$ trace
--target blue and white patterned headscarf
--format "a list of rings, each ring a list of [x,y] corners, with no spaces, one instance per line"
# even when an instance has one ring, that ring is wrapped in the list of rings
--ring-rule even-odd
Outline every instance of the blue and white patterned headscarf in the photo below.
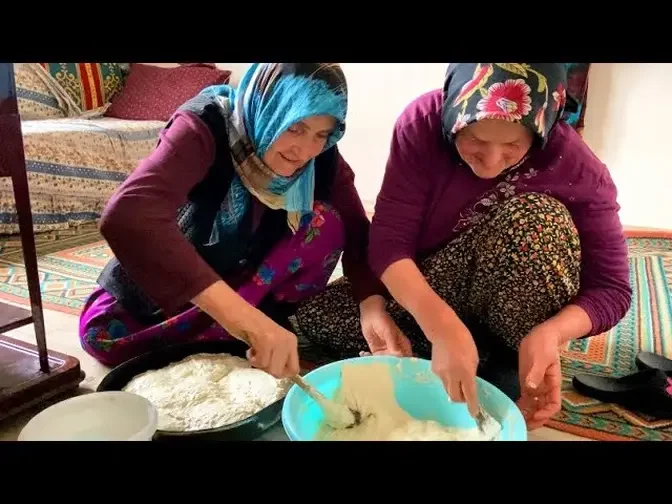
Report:
[[[251,193],[267,206],[274,209],[285,209],[288,214],[288,224],[293,233],[297,231],[304,216],[312,213],[315,181],[314,160],[310,160],[303,168],[290,177],[277,176],[262,160],[265,153],[277,138],[295,123],[315,115],[331,115],[337,120],[337,126],[327,140],[324,150],[331,148],[341,139],[345,131],[345,120],[347,109],[347,87],[344,75],[338,64],[316,63],[303,64],[289,63],[255,63],[247,70],[236,89],[226,85],[208,87],[201,92],[215,97],[224,110],[227,117],[230,148],[236,173],[227,197],[218,217],[214,233],[234,234],[250,204]]]

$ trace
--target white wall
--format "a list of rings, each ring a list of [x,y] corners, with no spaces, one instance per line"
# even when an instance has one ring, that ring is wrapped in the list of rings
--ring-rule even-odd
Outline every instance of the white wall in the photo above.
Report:
[[[584,135],[585,140],[609,168],[619,191],[619,201],[621,205],[621,219],[625,225],[666,228],[672,228],[672,101],[667,98],[672,87],[672,64],[635,63],[605,64],[598,63],[591,66]]]
[[[388,155],[391,136],[394,124],[400,113],[413,99],[426,92],[442,86],[447,63],[418,64],[412,63],[377,64],[354,63],[346,63],[342,65],[349,87],[349,107],[346,134],[338,148],[356,173],[356,186],[366,206],[371,208],[379,191]]]

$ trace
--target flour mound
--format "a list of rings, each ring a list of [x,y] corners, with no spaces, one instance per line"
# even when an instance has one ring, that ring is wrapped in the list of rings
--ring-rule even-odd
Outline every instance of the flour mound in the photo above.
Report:
[[[285,396],[292,383],[288,379],[279,380],[264,371],[253,368],[246,359],[224,353],[217,354],[199,353],[187,357],[158,370],[151,370],[135,376],[122,390],[146,397],[158,410],[158,430],[185,432],[220,427],[246,419]]]

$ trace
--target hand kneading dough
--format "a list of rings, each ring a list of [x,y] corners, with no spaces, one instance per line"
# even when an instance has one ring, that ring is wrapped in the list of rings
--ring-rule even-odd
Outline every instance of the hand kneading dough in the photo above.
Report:
[[[370,364],[355,364],[343,366],[341,387],[338,391],[335,400],[361,412],[362,418],[360,425],[347,429],[333,429],[326,425],[322,426],[317,435],[317,440],[342,441],[478,441],[487,439],[477,427],[464,429],[444,426],[434,421],[424,421],[413,418],[399,406],[395,399],[393,380],[387,363],[372,363]]]
[[[145,397],[158,409],[158,429],[172,431],[191,431],[219,427],[231,424],[249,417],[283,397],[292,384],[287,380],[278,380],[264,371],[253,368],[246,359],[226,354],[211,354],[201,353],[195,354],[157,370],[148,371],[136,376],[125,386],[123,390]]]

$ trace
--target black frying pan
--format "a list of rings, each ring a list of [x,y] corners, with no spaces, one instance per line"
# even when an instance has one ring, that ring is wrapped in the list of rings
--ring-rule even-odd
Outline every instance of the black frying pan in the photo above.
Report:
[[[244,358],[248,345],[238,341],[216,341],[212,342],[193,342],[171,346],[147,353],[127,361],[111,370],[104,378],[98,386],[97,391],[120,391],[131,379],[139,374],[150,370],[159,369],[194,354],[201,353],[226,353]],[[232,424],[217,428],[186,432],[178,432],[157,430],[153,438],[156,441],[226,440],[231,441],[245,441],[255,439],[277,423],[281,416],[284,398],[268,406],[254,415],[244,420]]]

